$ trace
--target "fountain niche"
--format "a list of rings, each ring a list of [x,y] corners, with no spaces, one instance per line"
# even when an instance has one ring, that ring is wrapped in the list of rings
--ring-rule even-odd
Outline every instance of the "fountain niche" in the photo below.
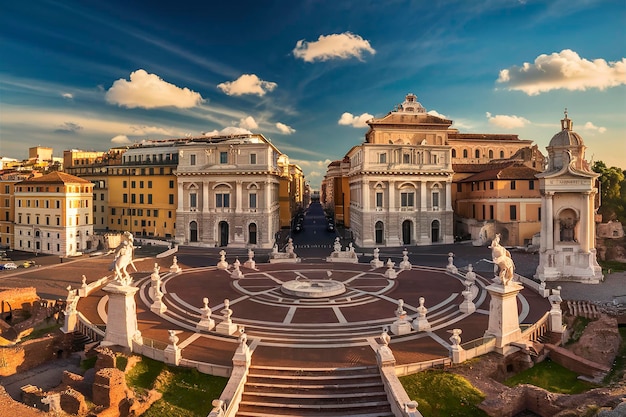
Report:
[[[346,291],[345,285],[343,283],[330,279],[332,273],[328,270],[329,279],[325,280],[319,279],[311,279],[300,277],[282,284],[281,289],[282,292],[289,295],[301,298],[325,298],[341,294]]]

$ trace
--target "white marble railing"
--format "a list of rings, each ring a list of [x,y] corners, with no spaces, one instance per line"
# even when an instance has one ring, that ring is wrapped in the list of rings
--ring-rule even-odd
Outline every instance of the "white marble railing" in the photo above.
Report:
[[[549,331],[549,322],[550,312],[546,312],[539,320],[527,328],[522,331],[522,337],[527,340],[534,341],[538,341],[540,337]]]
[[[403,376],[411,375],[424,370],[436,367],[445,367],[450,366],[452,362],[450,358],[440,358],[434,360],[398,365],[394,365],[395,372],[398,377]]]
[[[105,331],[100,329],[89,321],[81,312],[77,312],[78,321],[75,330],[88,337],[94,341],[102,341],[105,335]]]

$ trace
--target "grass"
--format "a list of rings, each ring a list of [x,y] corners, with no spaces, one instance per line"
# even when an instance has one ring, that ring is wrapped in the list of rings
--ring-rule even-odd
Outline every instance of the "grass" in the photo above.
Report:
[[[567,345],[574,343],[579,340],[588,324],[593,320],[585,317],[576,316],[572,325],[572,332],[570,337],[566,344]]]
[[[444,371],[430,370],[399,378],[410,399],[418,401],[418,408],[424,417],[487,417],[486,413],[477,407],[484,399],[484,394],[472,386],[464,377]]]
[[[621,272],[626,271],[626,263],[621,262],[617,261],[602,261],[598,260],[599,265],[602,267],[603,274],[607,274],[609,270],[611,273],[616,272]]]
[[[117,356],[116,359],[116,368],[123,372],[125,371],[128,363],[128,358],[124,356]]]
[[[62,327],[62,324],[55,323],[52,325],[44,327],[36,328],[29,334],[21,339],[22,342],[27,340],[31,340],[36,339],[42,337],[47,334],[55,332]]]
[[[97,360],[97,356],[94,356],[89,358],[85,359],[81,362],[80,367],[83,372],[88,370],[94,368]]]
[[[212,408],[211,402],[220,396],[228,380],[227,378],[212,376],[200,373],[196,370],[166,366],[162,363],[142,356],[142,361],[126,374],[127,384],[140,393],[151,389],[155,389],[163,394],[162,398],[153,404],[142,416],[149,417],[193,417],[200,416],[204,417],[209,414]]]
[[[504,384],[510,387],[521,384],[528,384],[533,385],[554,393],[571,394],[578,394],[589,390],[596,387],[595,385],[578,379],[578,374],[548,359],[506,380]]]

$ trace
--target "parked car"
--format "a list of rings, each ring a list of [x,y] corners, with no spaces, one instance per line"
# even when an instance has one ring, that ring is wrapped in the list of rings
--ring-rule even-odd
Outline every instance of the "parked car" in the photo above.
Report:
[[[22,267],[27,268],[34,266],[36,266],[36,262],[31,260],[26,260],[28,261],[24,261],[21,265]]]
[[[11,270],[17,269],[18,267],[15,263],[11,262],[7,263],[6,262],[3,266],[4,269]]]

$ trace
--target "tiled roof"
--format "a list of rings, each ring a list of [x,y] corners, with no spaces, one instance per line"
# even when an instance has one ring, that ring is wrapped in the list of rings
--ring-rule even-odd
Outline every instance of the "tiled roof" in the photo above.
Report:
[[[480,163],[466,164],[452,164],[452,167],[455,173],[476,173],[494,169],[501,169],[505,167],[509,166],[515,163],[515,161],[508,160],[494,161],[489,163],[485,163],[479,164]]]
[[[493,169],[489,169],[478,173],[460,181],[461,182],[475,182],[489,180],[526,180],[536,179],[535,175],[541,172],[523,165],[514,165]]]
[[[87,184],[91,182],[82,178],[62,172],[55,171],[37,178],[32,178],[21,182],[21,184],[40,184],[44,183],[48,184],[69,183],[83,183]]]
[[[492,134],[470,133],[464,133],[448,132],[448,139],[467,140],[492,140],[515,141],[520,141],[519,136],[515,134]]]

